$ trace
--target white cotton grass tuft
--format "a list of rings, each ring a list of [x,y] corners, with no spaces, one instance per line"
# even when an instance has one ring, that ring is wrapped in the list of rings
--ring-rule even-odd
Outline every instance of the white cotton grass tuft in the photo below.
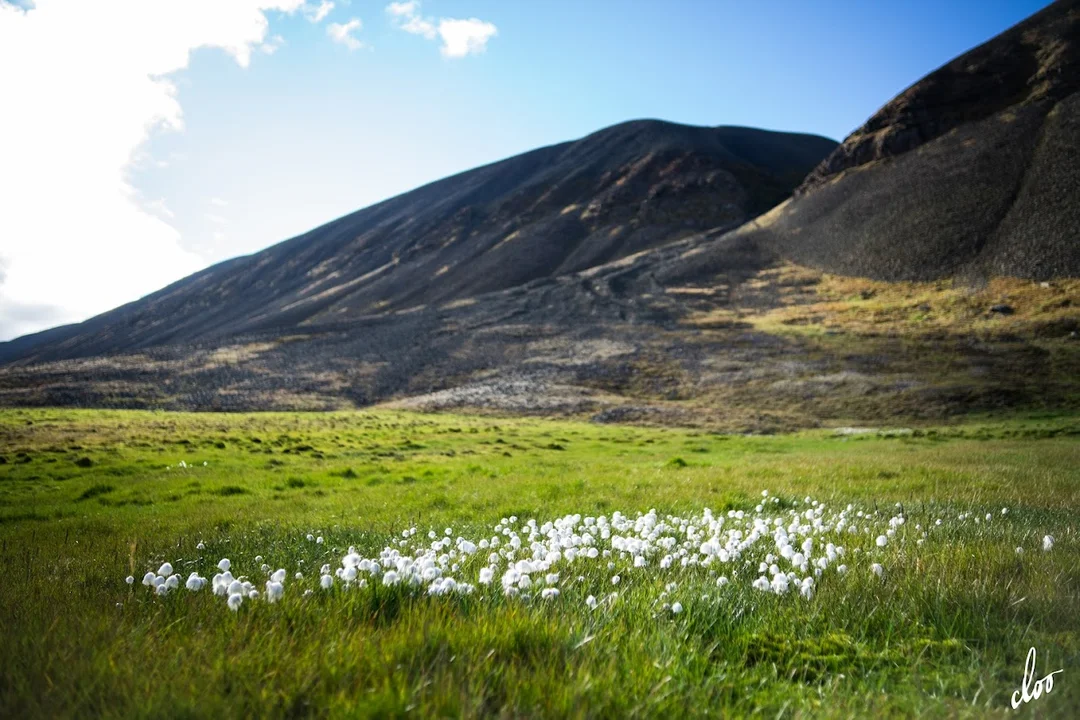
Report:
[[[126,584],[131,585],[133,585],[135,578],[132,576],[127,576],[125,579]]]
[[[1054,537],[1048,534],[1043,537],[1042,542],[1042,547],[1043,551],[1048,552],[1053,548],[1055,542]]]
[[[267,601],[272,603],[282,598],[284,593],[284,587],[281,582],[269,581],[265,584],[266,592],[266,597]]]
[[[654,607],[678,615],[684,608],[674,595],[712,604],[732,593],[756,591],[775,596],[777,602],[812,602],[821,588],[840,581],[852,568],[885,580],[883,565],[869,560],[888,558],[901,569],[924,544],[932,546],[937,526],[959,523],[980,534],[991,531],[974,525],[986,517],[986,509],[944,516],[950,519],[907,518],[902,507],[884,513],[847,506],[834,507],[810,498],[794,503],[766,494],[754,510],[734,509],[718,513],[708,510],[690,516],[662,515],[653,510],[631,516],[617,512],[597,516],[567,515],[549,520],[506,518],[473,537],[466,530],[406,528],[371,555],[350,546],[336,567],[323,550],[338,553],[320,536],[308,532],[309,545],[301,541],[301,557],[293,555],[281,563],[294,568],[273,570],[260,556],[237,551],[244,558],[253,557],[255,565],[241,569],[222,557],[214,573],[200,557],[175,563],[196,568],[184,581],[168,561],[143,577],[143,585],[166,600],[181,586],[195,594],[207,586],[235,612],[243,602],[273,604],[289,595],[296,598],[340,588],[327,599],[359,592],[378,593],[384,585],[406,595],[432,597],[472,594],[481,587],[480,602],[500,598],[526,603],[546,602],[552,607],[583,602],[587,608],[600,613],[616,604],[620,593],[588,594],[599,583],[617,586],[630,579],[633,593],[655,592]],[[1055,540],[1047,534],[1041,546],[1049,552]],[[253,572],[260,582],[257,588],[243,572]],[[211,580],[198,575],[198,569],[210,570]],[[722,588],[718,593],[701,592],[711,587]],[[297,568],[313,567],[307,576]],[[907,549],[894,556],[892,547]]]

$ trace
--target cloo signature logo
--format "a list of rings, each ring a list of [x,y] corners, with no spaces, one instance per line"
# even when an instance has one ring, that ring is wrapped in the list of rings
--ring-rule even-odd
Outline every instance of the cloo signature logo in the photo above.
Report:
[[[1028,702],[1052,691],[1054,686],[1054,675],[1062,673],[1062,669],[1050,673],[1035,681],[1036,667],[1036,649],[1031,647],[1027,656],[1022,686],[1011,695],[1011,705],[1014,710]]]

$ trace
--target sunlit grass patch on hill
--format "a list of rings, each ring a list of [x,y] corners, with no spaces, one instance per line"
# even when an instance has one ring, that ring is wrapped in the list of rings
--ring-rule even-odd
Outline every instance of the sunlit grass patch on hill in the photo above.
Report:
[[[1080,331],[1080,280],[1068,278],[1040,282],[1008,277],[996,277],[983,281],[950,278],[932,282],[888,282],[822,273],[786,264],[776,271],[775,283],[788,289],[787,295],[797,300],[760,313],[747,313],[746,321],[760,329],[772,332],[841,332],[867,336],[945,337],[959,335],[1001,339],[1012,337],[1043,340],[1066,339],[1077,341],[1073,331]]]

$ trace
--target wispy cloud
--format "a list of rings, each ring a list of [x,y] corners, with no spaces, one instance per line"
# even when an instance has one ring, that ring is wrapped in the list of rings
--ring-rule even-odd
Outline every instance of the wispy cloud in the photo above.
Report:
[[[216,197],[212,197],[209,201],[212,205],[219,207],[224,207],[228,206],[228,202],[220,198]]]
[[[441,39],[440,51],[445,58],[460,58],[484,52],[489,40],[497,35],[497,28],[494,24],[474,18],[465,19],[445,18],[435,19],[421,15],[421,6],[419,0],[409,0],[390,3],[385,9],[394,24],[406,32],[424,37],[429,40]]]
[[[394,2],[387,6],[386,11],[399,28],[412,34],[420,35],[430,40],[435,38],[437,33],[436,26],[432,20],[423,18],[420,14],[419,2],[415,0],[404,2]]]
[[[176,216],[173,211],[169,209],[164,198],[159,198],[159,199],[145,203],[144,208],[164,218],[170,220]]]
[[[305,17],[311,22],[316,24],[321,22],[332,12],[335,7],[335,3],[328,0],[324,0],[316,6],[305,5],[304,10]]]
[[[358,18],[354,18],[345,23],[332,23],[327,26],[327,35],[335,42],[345,45],[351,52],[365,47],[365,44],[351,34],[362,29],[362,21]]]
[[[267,55],[271,55],[283,46],[285,45],[285,39],[280,35],[274,35],[259,46],[260,51]]]

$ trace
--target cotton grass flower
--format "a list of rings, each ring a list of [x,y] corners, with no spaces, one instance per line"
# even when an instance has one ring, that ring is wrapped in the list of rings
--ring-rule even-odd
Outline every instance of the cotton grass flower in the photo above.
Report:
[[[243,601],[243,596],[238,593],[229,595],[227,603],[229,609],[235,612],[237,612]]]
[[[1043,551],[1048,552],[1052,549],[1055,541],[1052,535],[1044,535],[1042,542],[1042,547]]]
[[[282,598],[284,594],[284,587],[281,582],[269,581],[265,585],[267,601],[272,603]]]
[[[755,511],[733,510],[715,514],[709,509],[690,516],[664,515],[653,510],[631,516],[616,512],[595,517],[573,514],[545,520],[505,518],[478,536],[466,537],[433,529],[425,535],[412,527],[394,535],[381,550],[369,555],[349,546],[336,569],[313,546],[322,544],[309,532],[311,547],[289,563],[321,567],[310,587],[289,588],[290,594],[306,597],[319,588],[329,592],[340,579],[344,593],[373,592],[372,585],[397,586],[402,594],[430,598],[473,593],[469,578],[485,589],[494,583],[499,592],[482,595],[481,602],[501,598],[514,602],[546,601],[559,606],[564,595],[579,603],[589,583],[607,576],[613,586],[621,584],[621,572],[633,572],[635,593],[663,585],[653,604],[658,607],[678,590],[713,604],[712,594],[699,592],[711,585],[737,593],[749,587],[788,603],[811,600],[822,583],[834,582],[849,571],[843,559],[897,542],[914,554],[927,534],[918,523],[910,534],[902,506],[888,517],[851,506],[834,509],[809,497],[794,506],[777,507],[781,499],[769,496]],[[230,605],[245,601],[274,603],[284,597],[289,573],[283,568],[274,571],[256,554],[255,561],[266,586],[257,589],[242,575],[232,576],[230,561],[223,557],[211,582],[193,572],[184,584],[166,563],[143,578],[145,586],[163,596],[182,584],[194,593],[207,584]],[[617,591],[600,598],[587,594],[584,602],[590,610],[617,602]],[[883,566],[874,562],[869,571],[883,580]],[[661,606],[674,614],[681,603]],[[960,521],[982,519],[965,512]],[[293,578],[303,584],[304,573],[296,571]]]

